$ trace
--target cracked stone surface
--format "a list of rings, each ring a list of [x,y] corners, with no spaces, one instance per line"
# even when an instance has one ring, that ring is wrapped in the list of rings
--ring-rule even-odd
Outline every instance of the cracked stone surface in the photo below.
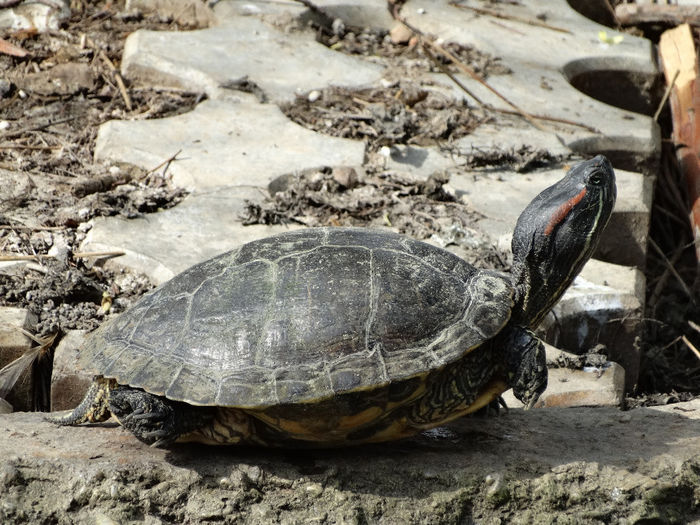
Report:
[[[127,254],[108,263],[113,265],[127,268],[146,275],[156,284],[163,283],[190,266],[246,243],[294,228],[294,226],[276,225],[272,226],[260,225],[242,226],[241,219],[247,201],[255,202],[260,200],[262,196],[260,188],[248,186],[230,186],[196,192],[185,198],[178,206],[135,219],[113,218],[96,218],[82,246],[86,250],[96,251],[123,250]]]
[[[360,142],[318,134],[289,121],[275,105],[246,101],[238,102],[215,100],[201,102],[192,112],[168,118],[138,121],[109,121],[100,128],[95,149],[96,160],[117,160],[150,169],[181,151],[170,169],[174,184],[191,189],[203,189],[220,186],[235,186],[246,185],[264,187],[277,176],[316,167],[339,165],[360,165],[364,160],[364,145]]]
[[[335,52],[318,43],[307,33],[299,34],[280,31],[253,16],[233,16],[221,21],[222,26],[187,32],[160,32],[140,30],[129,36],[126,42],[122,65],[122,74],[138,82],[205,92],[211,98],[222,98],[232,92],[225,85],[246,78],[259,86],[273,103],[289,102],[298,94],[332,85],[351,87],[374,83],[382,76],[383,67],[358,58]]]
[[[502,63],[513,70],[513,74],[493,76],[488,83],[527,113],[569,120],[593,128],[594,132],[579,127],[547,122],[540,123],[546,128],[554,132],[573,150],[582,153],[604,153],[612,159],[614,165],[630,169],[647,164],[658,156],[659,146],[658,128],[651,118],[602,103],[574,88],[570,82],[585,88],[590,77],[597,76],[599,87],[594,95],[603,99],[618,91],[618,98],[605,101],[622,105],[635,105],[634,111],[647,110],[641,98],[619,88],[633,78],[650,89],[657,72],[650,41],[625,34],[619,45],[604,44],[599,37],[599,30],[615,36],[615,31],[597,24],[575,12],[564,0],[553,1],[546,4],[532,0],[520,2],[517,6],[508,6],[508,14],[534,20],[542,17],[559,31],[506,20],[498,20],[443,2],[416,0],[408,3],[403,10],[407,21],[425,33],[438,35],[446,41],[460,42],[502,58]],[[503,109],[514,109],[472,79],[459,77],[468,88],[485,102]],[[617,89],[605,89],[605,84],[614,82]],[[443,80],[444,84],[457,92],[455,87]],[[476,129],[475,138],[481,134]]]

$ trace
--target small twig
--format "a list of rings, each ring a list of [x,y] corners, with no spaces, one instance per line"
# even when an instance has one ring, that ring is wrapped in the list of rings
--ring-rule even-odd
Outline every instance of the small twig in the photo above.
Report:
[[[34,150],[54,150],[59,149],[63,146],[34,146],[22,145],[4,144],[0,144],[0,149],[11,149]]]
[[[23,225],[0,225],[0,230],[13,230],[20,229],[18,230],[39,231],[58,231],[62,230],[67,229],[67,227],[59,226],[41,226],[31,227]]]
[[[159,164],[155,167],[148,171],[138,179],[144,179],[161,168],[161,167],[166,166],[164,173],[168,170],[169,164],[176,160],[178,155],[182,152],[182,148],[176,152],[176,153]]]
[[[101,48],[98,52],[101,59],[106,63],[110,69],[117,83],[120,92],[125,103],[125,105],[128,111],[132,111],[132,102],[127,90],[123,79],[120,72],[114,65]]]
[[[593,133],[601,133],[598,129],[579,122],[572,121],[572,120],[535,114],[530,114],[534,119],[548,121],[565,124],[582,128]],[[496,108],[488,104],[485,109],[496,112],[513,115],[520,115],[520,113],[516,111],[499,108]]]
[[[102,252],[77,252],[73,253],[73,257],[81,258],[100,257],[114,257],[126,255],[124,251],[104,251]]]
[[[661,249],[651,237],[648,240],[651,247],[657,252],[668,269],[671,273],[677,280],[681,286],[683,290],[687,295],[691,302],[695,303],[694,302],[693,296],[690,290],[682,278],[678,273]]]
[[[436,56],[432,53],[427,45],[423,43],[423,48],[427,55],[436,66],[447,76],[461,89],[481,106],[484,106],[484,103],[455,76],[449,70],[443,63],[438,60]]]
[[[0,255],[0,262],[30,261],[55,258],[55,255],[43,254],[37,254],[35,255]],[[121,251],[106,251],[104,252],[77,252],[73,254],[74,258],[105,257],[115,257],[125,255],[125,252]]]
[[[659,116],[671,93],[673,87],[680,73],[680,69],[677,69],[671,81],[668,85],[660,102],[653,116],[653,120],[657,121]]]
[[[688,320],[688,322],[689,326],[698,332],[700,332],[700,325],[697,324],[690,320]]]
[[[563,33],[572,34],[570,30],[549,24],[538,20],[534,20],[512,15],[501,13],[487,9],[469,6],[457,3],[458,2],[449,2],[452,6],[463,9],[468,9],[483,15],[491,16],[497,18],[513,21],[544,28]]]
[[[426,38],[419,31],[417,34],[429,45],[438,52],[450,59],[459,69],[481,84],[504,102],[510,106],[535,127],[541,131],[548,131],[529,114],[517,106],[489,84],[470,67],[463,63],[458,58],[438,44]],[[407,25],[413,31],[418,30]],[[406,23],[402,19],[402,23]]]
[[[689,341],[685,335],[684,334],[681,338],[681,339],[686,345],[696,356],[700,361],[700,351]]]
[[[95,42],[88,38],[87,42],[89,46],[96,50],[97,54],[103,61],[111,72],[115,80],[128,112],[132,110],[133,105],[120,72],[102,49],[97,46]]]
[[[610,2],[610,0],[604,0],[604,4],[607,9],[612,17],[615,23],[618,29],[621,25],[616,13],[615,10]]]
[[[50,120],[42,124],[37,124],[28,126],[12,131],[7,132],[1,136],[0,134],[0,139],[8,139],[16,137],[28,132],[35,131],[39,131],[55,125],[71,121],[82,117],[82,115],[72,115],[74,116],[67,117],[60,119],[54,120]]]
[[[73,194],[79,197],[83,197],[95,193],[107,191],[116,186],[129,183],[132,179],[131,174],[121,174],[115,175],[109,173],[91,178],[80,179],[75,182],[72,188]]]

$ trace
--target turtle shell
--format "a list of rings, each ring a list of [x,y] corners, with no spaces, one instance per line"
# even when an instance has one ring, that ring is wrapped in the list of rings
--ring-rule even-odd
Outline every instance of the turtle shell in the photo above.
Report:
[[[250,408],[263,408],[279,404],[316,402],[339,394],[380,388],[394,381],[420,376],[457,360],[500,331],[510,317],[512,288],[508,275],[493,271],[479,270],[445,250],[393,233],[349,228],[320,228],[294,231],[252,242],[189,268],[136,302],[131,309],[102,325],[89,338],[79,354],[80,366],[130,386],[190,404]]]

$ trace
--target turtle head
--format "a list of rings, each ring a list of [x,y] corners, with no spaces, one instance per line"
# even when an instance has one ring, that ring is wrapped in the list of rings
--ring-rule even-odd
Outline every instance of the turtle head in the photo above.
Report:
[[[563,179],[541,192],[526,208],[519,217],[512,240],[514,286],[516,291],[513,318],[516,324],[534,329],[558,300],[592,254],[611,215],[616,197],[615,175],[610,162],[602,155],[575,165]]]

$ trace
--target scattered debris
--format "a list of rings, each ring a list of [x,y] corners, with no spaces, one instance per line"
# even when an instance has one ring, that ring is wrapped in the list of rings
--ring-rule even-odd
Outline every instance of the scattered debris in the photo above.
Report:
[[[424,181],[393,173],[368,174],[363,177],[349,175],[345,168],[332,170],[328,169],[279,178],[270,184],[271,197],[262,204],[248,203],[244,224],[273,224],[296,223],[308,226],[355,226],[388,227],[415,238],[429,240],[441,246],[459,245],[462,255],[477,266],[506,269],[511,254],[499,251],[472,228],[480,216],[458,201],[447,185],[448,179],[444,174],[435,174]]]
[[[506,166],[515,171],[521,173],[526,173],[539,168],[543,168],[559,164],[568,159],[569,157],[562,155],[555,155],[544,149],[534,149],[526,144],[517,149],[503,150],[474,150],[470,152],[461,152],[466,159],[465,165],[471,168],[492,167],[497,166],[501,167]]]
[[[457,139],[468,134],[486,119],[484,112],[470,107],[465,102],[456,102],[439,92],[406,80],[382,89],[369,89],[351,90],[335,87],[323,90],[312,102],[308,95],[298,96],[295,102],[282,108],[285,114],[293,121],[312,130],[338,137],[367,140],[370,151],[376,151],[383,146],[397,144],[432,145]]]

